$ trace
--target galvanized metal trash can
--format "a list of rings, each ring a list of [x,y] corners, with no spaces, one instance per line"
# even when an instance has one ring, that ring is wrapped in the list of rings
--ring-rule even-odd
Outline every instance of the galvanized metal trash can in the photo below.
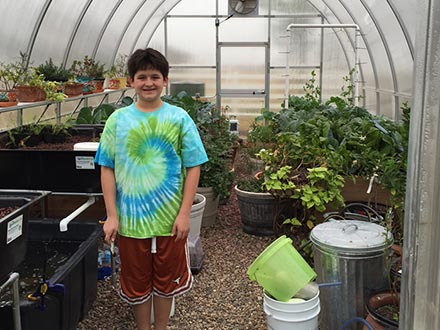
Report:
[[[369,296],[373,292],[389,288],[387,260],[393,240],[392,234],[385,228],[379,225],[365,221],[351,220],[336,220],[332,219],[313,228],[310,238],[313,243],[315,272],[317,273],[317,283],[341,282],[341,286],[330,286],[322,289],[320,293],[321,306],[320,323],[320,329],[326,329],[331,330],[340,329],[345,322],[356,317],[365,317],[365,304]],[[350,329],[362,329],[361,325],[354,324]]]

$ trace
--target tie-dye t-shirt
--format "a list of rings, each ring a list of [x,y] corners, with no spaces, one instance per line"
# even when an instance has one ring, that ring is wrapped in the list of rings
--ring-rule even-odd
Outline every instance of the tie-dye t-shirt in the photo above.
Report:
[[[208,159],[198,132],[197,128],[187,112],[180,108],[163,102],[162,107],[151,113],[139,111],[134,104],[116,111],[107,120],[94,161],[100,165],[114,169],[116,181],[116,201],[119,223],[119,234],[129,237],[138,238],[145,238],[157,236],[169,236],[180,207],[183,194],[183,185],[186,167],[193,167],[205,163]]]

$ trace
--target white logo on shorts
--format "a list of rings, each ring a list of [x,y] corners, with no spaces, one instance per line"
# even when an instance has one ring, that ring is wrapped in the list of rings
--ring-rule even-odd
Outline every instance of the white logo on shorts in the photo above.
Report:
[[[174,280],[171,281],[174,282],[178,285],[179,285],[181,278],[182,277],[179,277]]]

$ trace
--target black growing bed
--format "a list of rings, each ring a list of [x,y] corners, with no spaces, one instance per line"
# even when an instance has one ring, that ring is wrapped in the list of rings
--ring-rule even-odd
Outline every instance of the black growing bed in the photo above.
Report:
[[[20,306],[22,330],[58,329],[65,330],[76,329],[78,322],[84,318],[96,298],[97,288],[97,261],[98,243],[102,230],[100,225],[93,221],[72,222],[67,232],[59,232],[59,219],[41,219],[37,220],[29,220],[28,247],[24,261],[15,269],[20,275]],[[44,296],[44,308],[42,308],[40,296],[36,301],[29,301],[26,295],[34,293],[38,287],[37,282],[42,279],[44,270],[49,284],[64,284],[64,293],[49,293]],[[2,330],[13,330],[12,309],[10,305],[0,306],[0,322]],[[24,283],[31,283],[35,286],[25,286]],[[9,300],[3,295],[3,301]],[[45,246],[47,252],[44,257]]]

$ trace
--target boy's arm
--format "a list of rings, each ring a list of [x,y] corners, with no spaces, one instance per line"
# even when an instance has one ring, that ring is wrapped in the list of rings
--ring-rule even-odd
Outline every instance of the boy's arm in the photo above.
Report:
[[[190,215],[191,209],[197,189],[199,181],[200,173],[200,166],[196,166],[185,169],[187,170],[184,187],[182,203],[177,217],[174,223],[172,231],[172,236],[176,236],[176,240],[186,239],[189,233],[190,227]]]
[[[105,237],[105,241],[110,244],[111,242],[115,240],[118,229],[118,221],[116,207],[116,185],[114,171],[112,168],[101,166],[101,183],[105,205],[107,218],[103,227]]]

